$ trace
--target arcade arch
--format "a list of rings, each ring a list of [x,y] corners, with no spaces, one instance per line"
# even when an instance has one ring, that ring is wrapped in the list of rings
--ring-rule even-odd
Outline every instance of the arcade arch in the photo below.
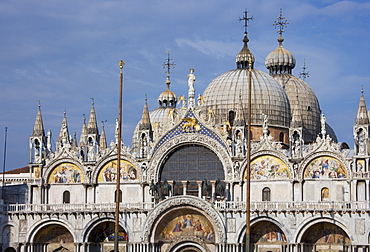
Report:
[[[348,248],[351,244],[351,240],[347,234],[342,228],[335,224],[327,222],[318,222],[307,228],[303,234],[300,242],[308,252],[314,249],[318,251],[325,251],[336,252],[343,251],[344,248]]]

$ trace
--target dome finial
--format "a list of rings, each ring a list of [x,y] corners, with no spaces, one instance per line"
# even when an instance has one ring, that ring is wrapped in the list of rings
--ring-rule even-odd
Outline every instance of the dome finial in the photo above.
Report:
[[[248,15],[249,11],[246,10],[245,9],[243,18],[239,18],[239,22],[243,20],[244,20],[244,24],[245,32],[244,30],[245,38],[247,38],[248,31],[247,30],[249,21],[255,19],[252,17],[248,17]],[[243,40],[244,42],[244,39]]]
[[[165,73],[167,74],[166,81],[166,90],[160,94],[159,99],[158,97],[159,106],[162,107],[172,107],[170,108],[176,107],[177,102],[177,98],[175,94],[171,91],[170,90],[170,82],[171,84],[170,77],[171,72],[172,74],[171,68],[174,68],[175,64],[173,60],[170,56],[170,52],[166,50],[167,56],[167,57],[162,65],[166,69]]]
[[[309,77],[310,76],[310,72],[308,71],[308,67],[306,65],[306,60],[304,60],[304,64],[299,73],[298,76],[305,81],[305,79]]]
[[[35,101],[38,102],[38,107],[40,111],[41,105],[41,101],[39,100]]]
[[[171,89],[170,88],[170,82],[171,84],[170,78],[171,72],[172,74],[171,68],[175,68],[173,67],[177,64],[175,64],[173,59],[171,58],[170,57],[170,51],[166,51],[166,52],[168,55],[163,64],[163,68],[167,68],[168,69],[164,72],[167,74],[166,81],[167,90]]]
[[[244,37],[242,41],[244,42],[244,45],[241,51],[237,54],[236,59],[237,68],[240,69],[244,69],[248,68],[249,65],[248,62],[251,61],[253,62],[251,67],[253,68],[254,58],[253,54],[251,52],[248,47],[248,45],[247,43],[249,42],[247,29],[248,27],[248,22],[251,20],[253,20],[253,17],[248,17],[248,11],[246,10],[245,9],[243,18],[239,18],[239,22],[240,21],[244,20],[244,25],[245,29],[244,33]]]
[[[275,20],[273,25],[275,29],[279,28],[280,29],[276,32],[279,33],[279,37],[278,39],[279,45],[282,45],[282,43],[284,40],[282,36],[283,31],[284,33],[284,28],[286,28],[289,23],[283,16],[282,12],[282,8],[280,8],[280,14],[278,18],[277,16],[277,20],[276,22]]]

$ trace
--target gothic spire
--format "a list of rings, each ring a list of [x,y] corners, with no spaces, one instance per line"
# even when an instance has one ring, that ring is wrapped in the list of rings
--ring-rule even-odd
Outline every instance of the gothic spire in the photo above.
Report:
[[[83,124],[82,128],[79,142],[79,146],[83,146],[86,145],[87,139],[87,133],[86,118],[85,114],[83,114],[84,118],[83,116]]]
[[[100,137],[99,148],[100,151],[105,150],[107,148],[107,144],[105,132],[104,125],[105,121],[102,121],[102,132]]]
[[[70,141],[68,127],[66,115],[66,111],[64,111],[64,116],[63,118],[61,127],[58,139],[58,143],[60,147],[63,147],[70,143]]]
[[[77,138],[76,133],[75,131],[73,136],[72,143],[72,148],[73,150],[77,150],[77,146],[78,148],[77,143]]]
[[[99,134],[98,130],[98,126],[97,123],[95,110],[94,105],[94,98],[90,98],[92,99],[92,106],[88,123],[87,132],[89,134],[94,134],[98,135]]]
[[[140,124],[140,130],[150,130],[151,126],[150,118],[149,114],[149,110],[148,107],[146,93],[145,95],[145,100],[144,107],[142,115],[142,118]]]
[[[35,122],[33,130],[32,136],[40,136],[44,137],[45,135],[43,123],[41,111],[41,106],[40,101],[38,101],[39,103],[38,107],[38,111]]]
[[[356,124],[359,125],[363,125],[370,124],[368,113],[366,106],[365,99],[363,93],[364,93],[364,89],[362,87],[360,101],[359,103],[358,110],[356,118]]]

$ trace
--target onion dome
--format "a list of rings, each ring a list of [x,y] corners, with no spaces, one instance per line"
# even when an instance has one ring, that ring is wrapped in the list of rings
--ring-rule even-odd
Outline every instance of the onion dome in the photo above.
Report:
[[[247,45],[248,40],[245,35],[243,40],[244,44],[243,49],[237,54],[236,59],[237,69],[229,71],[217,77],[208,85],[203,94],[204,100],[204,105],[215,112],[215,122],[218,124],[224,124],[226,119],[229,117],[231,111],[235,111],[242,106],[244,115],[247,116],[248,112],[246,108],[248,107],[248,61],[251,60],[254,62],[254,58]],[[251,75],[252,95],[251,100],[252,104],[251,119],[252,125],[261,126],[263,123],[262,114],[268,115],[268,120],[269,126],[274,126],[287,129],[289,127],[291,115],[289,101],[281,85],[273,78],[267,74],[258,70],[253,69],[253,64],[251,64]]]
[[[278,39],[279,44],[277,48],[268,55],[265,60],[265,65],[268,70],[270,75],[281,74],[288,73],[286,74],[291,74],[292,70],[295,66],[296,65],[296,61],[292,53],[287,50],[283,47],[282,43],[284,40],[281,35]]]

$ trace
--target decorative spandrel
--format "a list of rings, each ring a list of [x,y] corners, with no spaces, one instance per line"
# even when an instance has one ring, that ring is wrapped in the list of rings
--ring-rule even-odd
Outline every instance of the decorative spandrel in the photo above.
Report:
[[[55,167],[49,176],[48,181],[49,184],[62,183],[83,183],[85,182],[84,175],[82,171],[77,165],[70,163],[62,163]]]
[[[261,180],[266,179],[290,179],[291,177],[291,173],[287,165],[280,159],[274,156],[270,155],[264,155],[254,159],[251,163],[251,179]]]
[[[98,180],[98,182],[116,182],[117,176],[117,160],[112,160],[103,166],[99,173]],[[134,166],[133,164],[128,161],[124,160],[121,160],[121,166],[120,164],[121,169],[120,172],[121,182],[125,181],[129,181],[138,180],[139,178],[139,174],[137,170]]]
[[[312,160],[306,167],[304,173],[304,178],[313,178],[317,179],[322,178],[347,178],[348,176],[346,170],[344,166],[338,159],[328,156],[322,156]]]

